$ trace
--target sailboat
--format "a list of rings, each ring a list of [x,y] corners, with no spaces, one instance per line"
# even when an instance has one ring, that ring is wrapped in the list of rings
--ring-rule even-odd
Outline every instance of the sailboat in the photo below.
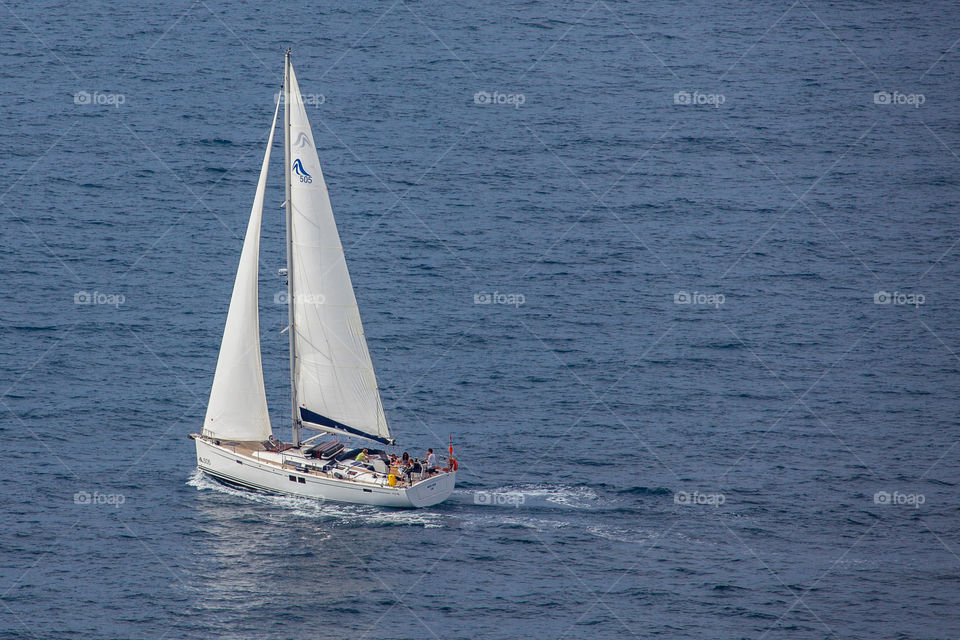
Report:
[[[198,469],[222,482],[249,489],[341,502],[392,507],[424,507],[443,502],[454,490],[457,464],[451,446],[445,461],[398,460],[373,444],[395,445],[386,419],[353,288],[308,119],[288,49],[285,59],[282,101],[278,98],[246,232],[202,431],[189,436],[195,441]],[[269,163],[281,102],[284,108],[284,157],[286,188],[286,266],[279,274],[286,277],[291,398],[292,442],[274,439],[267,405],[260,346],[258,286],[260,234]],[[352,437],[371,442],[368,448],[350,446]]]

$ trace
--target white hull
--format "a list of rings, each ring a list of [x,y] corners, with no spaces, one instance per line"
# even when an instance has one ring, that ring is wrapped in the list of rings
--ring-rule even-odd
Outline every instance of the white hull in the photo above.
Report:
[[[250,455],[236,451],[228,445],[217,445],[200,437],[195,437],[198,467],[204,472],[221,481],[265,492],[293,495],[340,502],[390,507],[410,508],[427,507],[444,501],[454,490],[456,472],[452,471],[423,479],[408,487],[392,487],[351,480],[340,480],[329,476],[306,472],[268,462],[261,461]]]

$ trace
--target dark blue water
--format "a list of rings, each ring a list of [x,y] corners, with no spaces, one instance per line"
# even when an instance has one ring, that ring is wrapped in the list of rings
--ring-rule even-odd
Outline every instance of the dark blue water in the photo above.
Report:
[[[339,5],[188,2],[170,4],[6,2],[0,8],[0,213],[3,526],[0,531],[0,625],[2,638],[956,638],[960,632],[960,535],[958,529],[960,343],[958,34],[953,3],[625,3],[350,2]],[[286,46],[290,46],[314,128],[391,424],[406,451],[443,447],[452,433],[462,462],[458,490],[446,504],[417,512],[330,505],[230,491],[197,476],[190,432],[199,431]],[[281,155],[276,147],[265,216],[261,287],[263,355],[275,433],[288,435],[285,308],[274,302],[283,255]]]

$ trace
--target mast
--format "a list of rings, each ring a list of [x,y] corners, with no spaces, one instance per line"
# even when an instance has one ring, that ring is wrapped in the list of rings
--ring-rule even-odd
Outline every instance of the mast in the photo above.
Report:
[[[294,298],[295,294],[293,283],[294,272],[292,262],[293,256],[291,182],[291,148],[290,129],[291,125],[290,112],[290,81],[291,49],[287,48],[285,55],[284,76],[284,144],[285,166],[286,222],[287,268],[288,333],[289,343],[292,434],[294,447],[300,447],[300,423],[297,404],[295,376],[295,339]]]

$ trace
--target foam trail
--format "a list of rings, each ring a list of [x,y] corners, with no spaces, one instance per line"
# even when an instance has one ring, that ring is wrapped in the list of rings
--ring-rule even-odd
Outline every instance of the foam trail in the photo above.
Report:
[[[517,507],[554,507],[558,506],[573,509],[594,509],[601,506],[602,501],[596,492],[588,487],[552,484],[524,484],[522,485],[509,485],[482,491],[464,492],[473,497],[469,500],[478,505]]]

